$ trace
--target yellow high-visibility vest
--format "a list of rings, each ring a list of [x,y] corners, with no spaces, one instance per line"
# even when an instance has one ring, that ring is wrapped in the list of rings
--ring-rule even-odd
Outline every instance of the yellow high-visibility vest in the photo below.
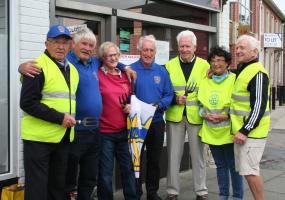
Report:
[[[76,102],[76,96],[75,96],[79,80],[79,76],[77,71],[75,67],[69,62],[70,70],[70,90],[62,73],[56,64],[45,54],[41,54],[37,60],[38,65],[42,70],[45,78],[44,85],[42,91],[42,98],[40,102],[62,113],[67,113],[71,115],[75,116]],[[67,129],[58,124],[49,122],[32,116],[27,114],[23,114],[22,119],[22,139],[33,141],[45,142],[52,143],[57,143],[61,141]],[[70,137],[70,141],[73,141],[74,137],[74,128],[71,128]]]
[[[251,110],[250,105],[250,94],[247,88],[249,83],[252,79],[258,72],[262,72],[268,76],[268,74],[261,63],[257,62],[249,65],[240,73],[235,82],[232,96],[232,100],[231,104],[230,113],[232,124],[232,133],[235,134],[241,129],[245,122],[248,118]],[[248,137],[255,138],[263,138],[267,137],[270,125],[269,101],[267,99],[267,103],[265,112],[259,123],[259,125],[254,129],[250,131]],[[269,100],[270,90],[268,85],[268,98]]]
[[[214,114],[223,114],[228,115],[230,110],[231,96],[233,88],[235,81],[235,74],[229,73],[228,77],[221,83],[217,83],[211,79],[207,78],[201,81],[198,93],[198,99],[202,106],[205,113]],[[201,137],[201,141],[208,144],[215,145],[221,145],[226,144],[233,143],[233,136],[231,133],[231,124],[230,119],[223,121],[219,123],[215,123],[208,121],[204,119],[203,124],[199,132],[199,136]]]
[[[180,122],[183,116],[183,112],[186,106],[186,113],[188,122],[192,124],[202,124],[202,119],[199,115],[198,101],[197,97],[197,93],[201,79],[205,78],[207,72],[209,68],[209,65],[207,61],[201,58],[197,57],[195,62],[191,73],[187,83],[186,82],[182,69],[181,69],[179,57],[175,57],[165,64],[166,68],[169,73],[170,77],[176,96],[182,96],[185,92],[185,87],[192,83],[196,83],[196,88],[194,92],[188,94],[187,99],[186,105],[175,105],[171,105],[166,112],[166,120],[173,122]]]

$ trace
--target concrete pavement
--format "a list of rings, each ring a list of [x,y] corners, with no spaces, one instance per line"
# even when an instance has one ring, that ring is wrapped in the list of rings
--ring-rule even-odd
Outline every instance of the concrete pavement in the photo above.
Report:
[[[265,197],[266,200],[285,200],[285,133],[285,106],[276,106],[276,109],[271,111],[271,127],[270,132],[261,164],[261,173],[264,179]],[[179,196],[179,200],[191,200],[196,198],[193,192],[192,171],[188,170],[180,173],[181,183],[181,193]],[[216,170],[212,168],[207,168],[207,184],[209,192],[209,200],[219,200],[218,189],[216,177]],[[162,178],[160,181],[160,188],[158,193],[163,200],[166,196],[166,178]],[[245,193],[244,200],[253,200],[251,193],[249,189],[245,180],[244,181],[245,189]],[[117,200],[124,200],[122,190],[118,190],[120,191],[115,192],[114,199]],[[145,191],[142,200],[146,200]]]

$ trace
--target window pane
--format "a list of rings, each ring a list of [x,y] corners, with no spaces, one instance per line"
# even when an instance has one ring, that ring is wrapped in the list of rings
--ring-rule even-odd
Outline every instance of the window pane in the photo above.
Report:
[[[117,26],[117,44],[120,48],[122,54],[134,55],[138,55],[139,53],[137,49],[137,44],[140,36],[145,35],[152,34],[155,36],[159,43],[157,51],[156,59],[163,59],[158,57],[159,55],[162,56],[159,52],[168,51],[168,56],[167,60],[174,57],[178,55],[176,36],[181,31],[186,29],[182,28],[163,26],[146,22],[136,21],[132,20],[128,20],[119,18]],[[197,48],[196,55],[201,57],[206,58],[208,53],[208,46],[209,36],[207,32],[192,30],[197,37]]]
[[[240,23],[244,25],[250,25],[251,12],[250,9],[250,1],[248,0],[242,0],[240,4]]]
[[[8,109],[8,47],[7,49],[8,43],[8,28],[7,23],[8,19],[7,10],[8,5],[7,4],[7,0],[0,0],[0,56],[0,61],[1,59],[0,66],[0,109],[0,174],[7,172],[9,169],[9,153],[8,149],[9,145],[9,141],[8,126],[9,122]]]
[[[60,24],[62,24],[68,27],[72,34],[73,34],[78,31],[82,28],[86,27],[93,31],[96,37],[96,47],[94,53],[94,55],[97,55],[98,50],[101,43],[100,30],[100,22],[98,21],[94,21],[79,19],[58,16],[57,18],[57,22]]]

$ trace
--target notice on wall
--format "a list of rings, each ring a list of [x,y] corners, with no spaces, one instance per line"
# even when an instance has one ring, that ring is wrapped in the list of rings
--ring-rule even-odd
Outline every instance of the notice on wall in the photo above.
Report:
[[[264,47],[269,48],[282,48],[282,34],[280,33],[264,33]]]
[[[120,41],[119,47],[120,51],[125,52],[129,52],[130,46],[130,44],[121,43]]]
[[[155,61],[157,64],[163,65],[167,62],[169,61],[169,42],[165,41],[157,41],[157,50],[156,54]],[[127,65],[128,65],[135,62],[140,59],[140,55],[130,55],[122,54],[119,61],[124,64]]]
[[[122,31],[121,29],[120,34],[120,39],[125,39],[129,40],[130,38],[130,32],[126,31]]]
[[[129,65],[135,62],[140,59],[140,55],[130,55],[122,54],[119,60],[119,62],[120,62],[126,65]]]
[[[80,31],[85,28],[87,28],[87,24],[79,24],[81,25],[67,26],[67,27],[72,35],[73,34],[74,34]]]
[[[157,64],[163,65],[167,62],[169,61],[169,42],[165,41],[158,41],[157,39],[157,50],[156,54],[155,61]]]
[[[119,39],[120,37],[120,42],[119,47],[122,52],[129,52],[130,50],[130,32],[128,31],[120,30]]]

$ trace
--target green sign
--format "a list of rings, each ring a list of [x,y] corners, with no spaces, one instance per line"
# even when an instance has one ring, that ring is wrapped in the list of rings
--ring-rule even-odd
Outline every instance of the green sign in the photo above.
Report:
[[[129,41],[130,37],[130,32],[126,31],[120,31],[120,39],[128,39]]]
[[[129,52],[128,51],[130,50],[130,44],[128,44],[120,43],[119,47],[121,51]]]

